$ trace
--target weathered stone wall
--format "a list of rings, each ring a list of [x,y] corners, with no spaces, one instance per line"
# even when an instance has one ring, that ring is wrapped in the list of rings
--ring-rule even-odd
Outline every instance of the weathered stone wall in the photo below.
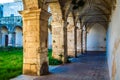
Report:
[[[107,49],[108,61],[110,76],[111,80],[120,80],[120,21],[119,23],[120,19],[120,0],[117,0],[117,3],[116,8],[117,9],[113,10],[112,18],[109,26],[108,32],[108,36],[107,41],[108,39],[107,44]]]

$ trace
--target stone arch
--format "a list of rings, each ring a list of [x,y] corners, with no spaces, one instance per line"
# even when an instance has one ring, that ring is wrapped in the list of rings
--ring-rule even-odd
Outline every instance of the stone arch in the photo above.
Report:
[[[14,25],[12,29],[11,28],[11,32],[15,32],[16,28],[18,28],[22,30],[23,30],[23,27],[20,25]]]
[[[1,46],[6,47],[8,46],[8,28],[5,26],[3,26],[0,28],[1,32]]]
[[[8,30],[7,26],[2,26],[1,25],[0,30],[4,29],[8,31]]]
[[[88,34],[90,30],[91,30],[92,26],[95,26],[93,25],[98,24],[104,27],[104,28],[107,32],[108,25],[106,23],[100,22],[95,22],[97,23],[92,23],[86,24]],[[106,24],[106,25],[105,26],[105,24]]]
[[[14,29],[14,33],[15,33],[14,37],[15,41],[13,42],[15,42],[15,46],[18,47],[22,47],[23,43],[23,38],[22,27],[18,26],[17,25]]]

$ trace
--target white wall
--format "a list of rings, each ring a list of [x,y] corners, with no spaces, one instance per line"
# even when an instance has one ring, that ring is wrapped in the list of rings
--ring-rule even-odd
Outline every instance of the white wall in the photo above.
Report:
[[[18,47],[22,47],[23,43],[23,39],[21,38],[23,38],[22,34],[22,30],[20,28],[16,27],[15,34],[16,32],[15,37],[15,46]]]
[[[108,40],[107,44],[108,48],[107,47],[108,61],[109,69],[111,80],[120,80],[120,0],[118,0],[119,2],[117,4],[116,8],[113,12],[112,17],[112,21],[111,19],[110,25],[108,31],[108,39],[106,40]]]
[[[87,50],[90,51],[105,51],[106,49],[105,50],[106,44],[106,40],[105,42],[106,35],[106,31],[104,27],[99,24],[95,24],[95,26],[94,24],[88,32],[87,37]]]

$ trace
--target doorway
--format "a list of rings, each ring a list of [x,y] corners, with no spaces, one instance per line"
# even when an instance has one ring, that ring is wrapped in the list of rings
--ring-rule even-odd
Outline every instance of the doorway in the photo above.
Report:
[[[5,47],[9,46],[8,45],[8,35],[5,35]]]

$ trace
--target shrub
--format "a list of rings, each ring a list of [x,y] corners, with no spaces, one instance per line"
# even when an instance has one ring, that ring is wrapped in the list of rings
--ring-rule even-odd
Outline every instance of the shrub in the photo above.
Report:
[[[58,65],[62,64],[62,61],[60,60],[54,59],[52,56],[52,50],[49,49],[48,52],[49,61],[49,65]]]

